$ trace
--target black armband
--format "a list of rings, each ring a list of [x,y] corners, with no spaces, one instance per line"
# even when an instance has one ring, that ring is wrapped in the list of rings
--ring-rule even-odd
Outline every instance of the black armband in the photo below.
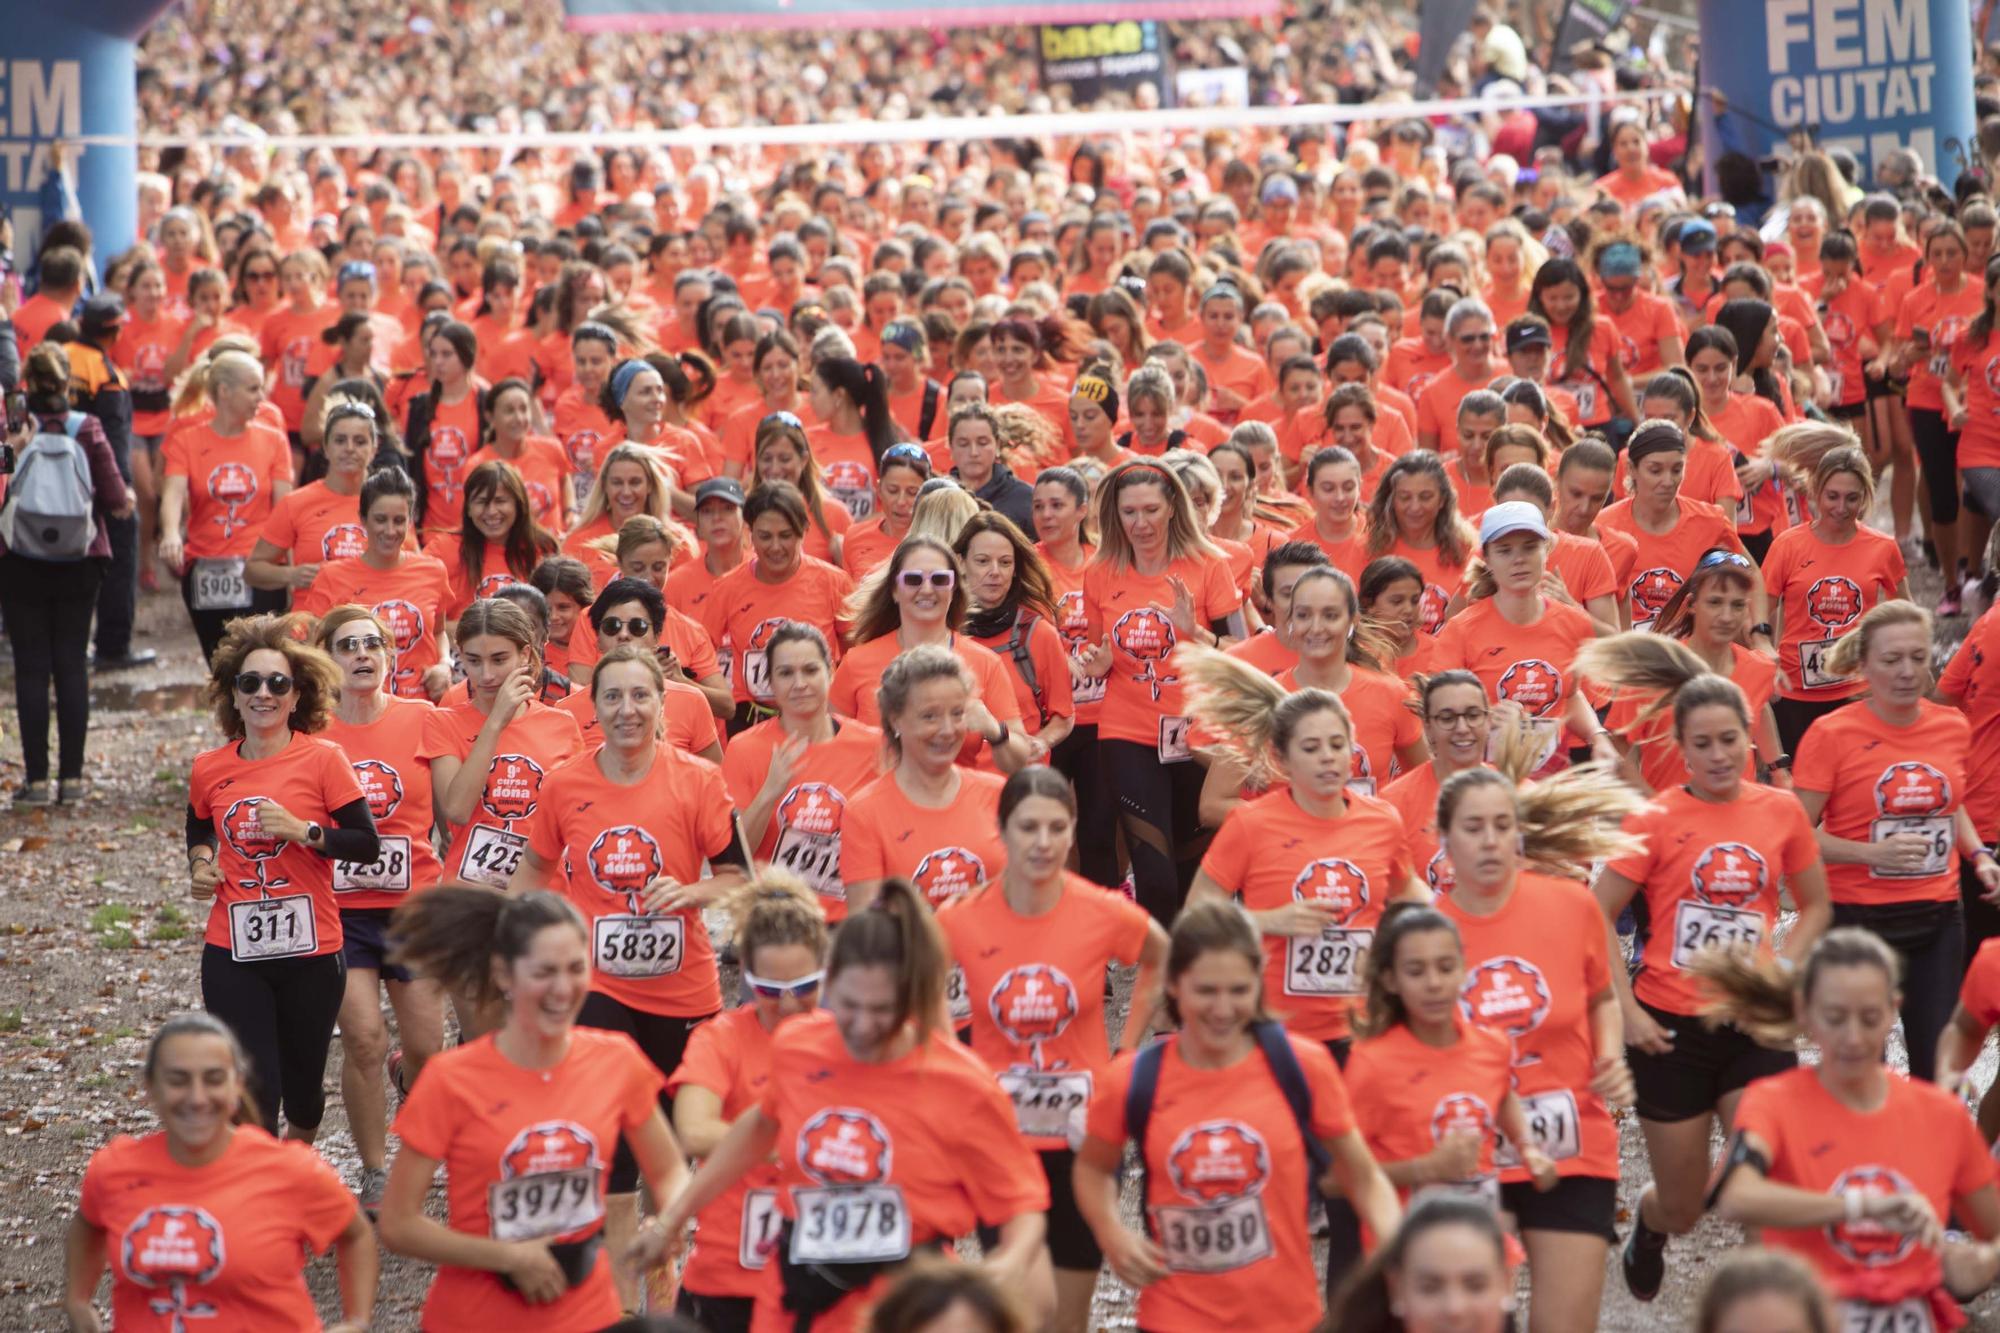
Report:
[[[1746,1136],[1739,1132],[1731,1140],[1727,1154],[1703,1205],[1705,1212],[1714,1210],[1727,1183],[1737,1170],[1746,1165],[1752,1168],[1761,1176],[1768,1174],[1770,1163],[1768,1156],[1750,1144]]]

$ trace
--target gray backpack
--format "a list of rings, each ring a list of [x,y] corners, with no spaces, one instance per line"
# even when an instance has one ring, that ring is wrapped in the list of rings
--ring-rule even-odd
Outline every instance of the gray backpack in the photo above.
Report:
[[[12,553],[43,560],[69,562],[85,559],[95,535],[94,483],[87,455],[77,436],[85,425],[85,414],[71,411],[65,420],[65,433],[53,433],[44,425],[20,453],[0,513],[0,539]]]

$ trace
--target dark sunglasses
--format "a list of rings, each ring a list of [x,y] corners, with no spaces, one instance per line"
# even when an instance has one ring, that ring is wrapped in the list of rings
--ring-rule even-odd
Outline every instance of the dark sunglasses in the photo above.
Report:
[[[387,642],[381,635],[370,635],[345,637],[335,640],[332,645],[337,652],[349,654],[359,651],[375,651],[384,648]]]
[[[1456,335],[1456,340],[1462,345],[1475,345],[1485,343],[1491,343],[1494,339],[1494,335],[1490,332],[1485,333]]]
[[[952,588],[955,583],[955,571],[947,569],[930,571],[906,570],[899,571],[897,578],[902,587],[913,590],[923,587],[926,582],[934,589],[942,590]]]
[[[900,443],[892,446],[884,451],[881,457],[881,465],[885,466],[894,463],[911,465],[928,474],[932,467],[929,455],[921,446],[909,443]]]
[[[255,696],[261,687],[266,687],[273,697],[283,697],[291,692],[293,681],[289,675],[275,672],[266,674],[243,672],[236,676],[233,683],[236,691],[246,696]]]
[[[276,280],[279,276],[276,270],[246,270],[243,274],[244,281],[263,281]]]
[[[780,410],[769,414],[762,418],[761,424],[775,421],[792,428],[803,429],[803,424],[800,418],[792,412]]]
[[[762,998],[775,999],[789,998],[802,999],[819,991],[824,975],[824,971],[816,971],[793,981],[781,982],[758,977],[744,970],[741,979],[754,995]]]
[[[648,618],[635,616],[630,618],[606,617],[601,623],[599,632],[615,635],[623,633],[636,637],[644,637],[654,631],[654,625]]]

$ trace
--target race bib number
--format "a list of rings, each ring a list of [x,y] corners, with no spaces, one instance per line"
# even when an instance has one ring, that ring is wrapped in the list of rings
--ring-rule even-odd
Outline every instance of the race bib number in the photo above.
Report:
[[[1581,423],[1590,423],[1596,415],[1598,406],[1598,388],[1594,380],[1587,379],[1578,381],[1558,384],[1553,387],[1567,389],[1576,399]]]
[[[829,488],[829,493],[846,507],[852,519],[857,522],[873,517],[875,510],[875,492],[869,488],[851,489],[850,488]]]
[[[1411,1195],[1410,1203],[1412,1207],[1426,1197],[1442,1196],[1474,1199],[1496,1210],[1501,1206],[1500,1182],[1496,1174],[1473,1180],[1432,1183],[1418,1187]]]
[[[459,873],[461,878],[491,887],[504,889],[517,869],[528,844],[527,837],[492,825],[478,824],[470,829]]]
[[[1526,730],[1536,744],[1535,758],[1530,773],[1539,772],[1548,766],[1555,757],[1562,736],[1563,724],[1561,718],[1543,717],[1526,718]]]
[[[1019,1129],[1024,1136],[1062,1138],[1076,1143],[1093,1087],[1093,1075],[1087,1070],[1045,1071],[1014,1069],[999,1073],[998,1080],[1014,1104]]]
[[[1236,1270],[1269,1257],[1273,1251],[1262,1198],[1258,1194],[1211,1206],[1159,1206],[1153,1209],[1156,1237],[1171,1271],[1204,1274],[1215,1274]]]
[[[1296,936],[1288,938],[1285,993],[1300,996],[1355,996],[1363,993],[1363,966],[1374,935],[1374,930],[1325,928],[1316,935]]]
[[[225,558],[201,558],[194,561],[191,573],[191,603],[194,610],[204,611],[246,610],[252,605],[251,593],[246,576],[246,557]]]
[[[787,869],[797,876],[814,892],[823,897],[845,901],[845,887],[840,875],[840,835],[806,831],[788,825],[781,833],[773,850],[772,862]]]
[[[716,646],[717,672],[726,680],[731,674],[735,656],[733,647],[726,639],[723,644]]]
[[[593,924],[593,963],[605,975],[624,978],[651,978],[676,972],[681,968],[686,922],[679,915],[642,915],[615,914],[598,917]]]
[[[1735,503],[1735,511],[1736,523],[1739,529],[1745,529],[1753,522],[1755,517],[1752,492],[1744,492]]]
[[[797,1214],[789,1253],[793,1264],[822,1263],[882,1263],[899,1261],[909,1256],[911,1245],[911,1222],[900,1187],[892,1185],[869,1185],[802,1188],[793,1190]]]
[[[1871,869],[1876,878],[1922,878],[1943,874],[1949,867],[1954,835],[1954,821],[1951,815],[1916,817],[1884,817],[1873,820],[1870,825],[1870,843],[1881,843],[1896,835],[1916,835],[1926,841],[1925,858],[1915,869]]]
[[[1580,1155],[1580,1122],[1575,1095],[1567,1089],[1560,1089],[1521,1098],[1529,1131],[1539,1149],[1554,1163]],[[1518,1167],[1523,1165],[1518,1150],[1501,1134],[1495,1153],[1495,1165],[1501,1167]]]
[[[1177,763],[1189,761],[1193,758],[1189,740],[1191,719],[1183,716],[1164,716],[1159,719],[1157,752],[1160,763]]]
[[[1676,969],[1689,968],[1702,955],[1714,949],[1730,949],[1746,946],[1754,950],[1764,937],[1765,917],[1755,909],[1736,909],[1693,900],[1685,900],[1677,904],[1671,960]]]
[[[1106,681],[1106,677],[1092,677],[1079,670],[1072,660],[1071,673],[1073,702],[1078,705],[1100,703],[1104,698]]]
[[[962,967],[954,964],[947,978],[946,996],[951,1021],[955,1027],[964,1027],[970,1023],[972,1015],[971,1004],[965,976]]]
[[[368,863],[336,860],[333,864],[332,886],[336,893],[361,891],[408,892],[411,886],[411,839],[401,835],[385,835],[380,837],[380,850],[376,860]]]
[[[1823,640],[1805,641],[1799,644],[1801,685],[1803,689],[1827,689],[1847,683],[1847,679],[1829,672],[1826,667],[1826,660],[1837,640],[1831,638]]]
[[[1830,393],[1829,402],[1834,406],[1844,406],[1844,374],[1839,370],[1829,368],[1826,372]]]
[[[1841,1333],[1937,1333],[1928,1300],[1921,1297],[1912,1297],[1890,1305],[1880,1305],[1857,1301],[1840,1302]]]
[[[592,1166],[574,1170],[528,1174],[489,1185],[489,1210],[491,1238],[503,1241],[535,1240],[577,1232],[600,1222],[604,1212],[597,1186],[601,1167]]]
[[[280,898],[252,898],[242,902],[229,904],[229,956],[240,963],[259,963],[268,958],[295,958],[319,951],[319,930],[313,919],[312,894],[292,893]]]
[[[773,698],[771,690],[768,656],[765,650],[746,650],[743,655],[743,669],[745,686],[752,699],[767,703]]]
[[[750,1189],[745,1196],[739,1238],[739,1265],[746,1270],[758,1270],[764,1267],[781,1228],[783,1218],[777,1207],[777,1191],[773,1189]]]

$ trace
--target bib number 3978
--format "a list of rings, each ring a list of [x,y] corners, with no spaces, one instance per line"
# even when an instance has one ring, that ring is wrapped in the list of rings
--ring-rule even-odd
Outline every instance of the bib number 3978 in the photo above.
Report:
[[[273,898],[252,899],[229,904],[231,958],[238,963],[314,954],[317,949],[316,926],[310,895],[300,894]]]
[[[1840,1304],[1841,1333],[1936,1333],[1936,1326],[1927,1299],[1913,1297],[1893,1304],[1883,1305],[1857,1301],[1845,1301]]]
[[[892,1262],[908,1257],[911,1246],[911,1222],[900,1187],[891,1185],[798,1188],[793,1192],[797,1215],[790,1246],[792,1263],[869,1263]]]
[[[1162,1205],[1154,1208],[1155,1232],[1170,1271],[1213,1275],[1235,1270],[1269,1257],[1273,1249],[1261,1196],[1253,1195],[1217,1205],[1187,1207]]]

